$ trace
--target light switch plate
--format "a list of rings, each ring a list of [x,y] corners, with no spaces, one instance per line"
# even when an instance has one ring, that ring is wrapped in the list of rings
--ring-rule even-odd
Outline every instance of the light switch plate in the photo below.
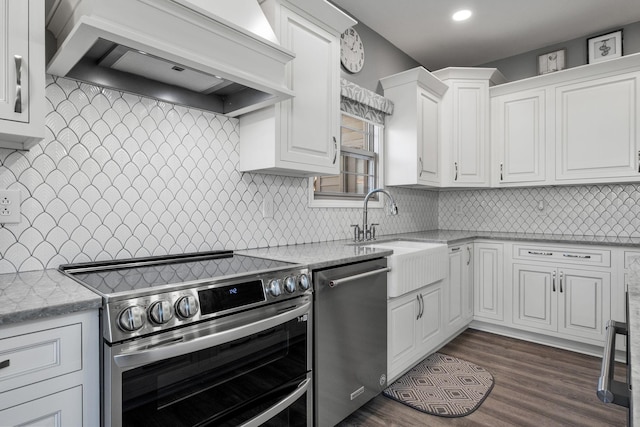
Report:
[[[263,218],[273,218],[274,212],[274,205],[273,198],[271,194],[266,193],[263,199],[262,208]]]
[[[21,218],[20,206],[21,202],[21,197],[20,190],[17,189],[13,190],[8,190],[0,190],[0,224],[19,223]]]

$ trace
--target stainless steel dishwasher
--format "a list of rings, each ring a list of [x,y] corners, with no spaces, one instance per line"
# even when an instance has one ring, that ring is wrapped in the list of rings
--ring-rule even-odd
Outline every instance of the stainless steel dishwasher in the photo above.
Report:
[[[387,259],[382,258],[373,260],[313,271],[314,295],[314,379],[315,425],[321,427],[335,425],[383,390],[386,386],[387,354],[387,270]]]

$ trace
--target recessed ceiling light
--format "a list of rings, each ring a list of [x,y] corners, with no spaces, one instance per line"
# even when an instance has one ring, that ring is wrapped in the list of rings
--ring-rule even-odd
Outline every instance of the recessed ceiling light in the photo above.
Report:
[[[463,21],[469,19],[473,13],[469,10],[464,9],[466,10],[460,10],[456,12],[452,15],[452,19],[455,21]]]

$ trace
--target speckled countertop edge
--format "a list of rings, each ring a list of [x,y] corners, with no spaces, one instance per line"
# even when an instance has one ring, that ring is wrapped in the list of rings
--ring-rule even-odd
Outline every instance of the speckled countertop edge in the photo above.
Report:
[[[4,325],[62,315],[101,307],[103,298],[55,269],[34,271],[5,274],[0,274],[0,325]]]
[[[0,274],[0,325],[38,319],[96,308],[102,305],[101,297],[56,270],[52,269],[17,273]],[[390,255],[393,251],[355,244],[348,240],[312,243],[237,251],[246,255],[292,262],[307,265],[312,269],[319,269],[346,263],[362,261]],[[576,236],[518,233],[489,232],[466,230],[429,230],[429,231],[384,235],[379,238],[378,242],[401,239],[449,244],[455,244],[476,239],[495,240],[515,240],[548,243],[580,244],[610,246],[640,247],[640,238],[628,238],[593,236]]]

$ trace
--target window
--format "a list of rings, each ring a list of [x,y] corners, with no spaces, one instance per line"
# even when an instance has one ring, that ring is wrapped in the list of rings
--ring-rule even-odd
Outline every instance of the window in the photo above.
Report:
[[[383,127],[374,123],[342,112],[341,125],[341,143],[340,174],[327,176],[317,176],[310,179],[311,206],[338,207],[361,206],[365,195],[371,190],[380,186],[382,166],[381,160]],[[373,207],[373,201],[378,199],[375,194],[371,199]]]

